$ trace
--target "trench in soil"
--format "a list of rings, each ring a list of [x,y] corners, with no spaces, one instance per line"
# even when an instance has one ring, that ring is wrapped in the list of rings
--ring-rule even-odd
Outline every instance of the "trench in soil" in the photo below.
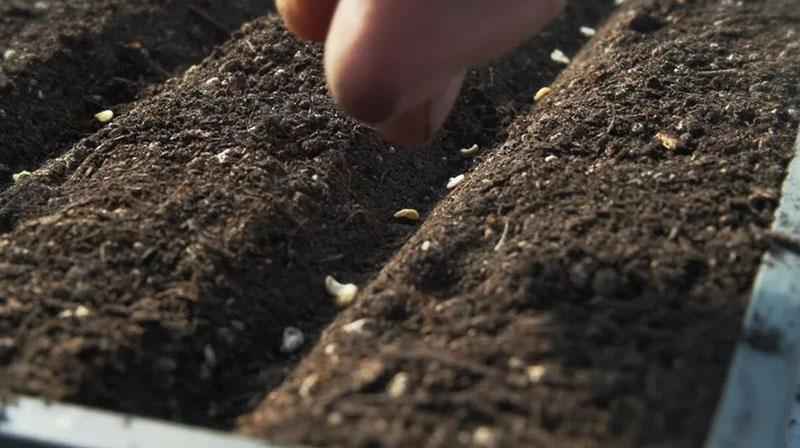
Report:
[[[505,129],[516,114],[527,110],[537,89],[550,83],[562,68],[548,58],[555,47],[573,55],[587,40],[577,32],[580,26],[593,25],[611,10],[608,2],[573,2],[554,25],[506,59],[472,73],[455,113],[436,142],[421,150],[400,150],[387,146],[369,130],[341,116],[327,100],[318,64],[321,54],[318,47],[300,44],[286,34],[274,19],[254,23],[192,71],[151,89],[153,94],[131,104],[116,121],[76,144],[64,156],[50,160],[30,178],[1,193],[0,212],[7,233],[1,242],[7,261],[2,265],[4,374],[12,391],[209,426],[227,427],[277,385],[304,353],[285,356],[278,349],[283,328],[294,325],[305,331],[308,348],[338,311],[320,285],[325,274],[365,284],[415,228],[390,219],[396,209],[412,206],[426,213],[444,194],[448,177],[465,171],[474,161],[458,156],[458,149],[478,144],[487,153],[505,140]],[[89,317],[74,318],[80,305],[89,309]]]

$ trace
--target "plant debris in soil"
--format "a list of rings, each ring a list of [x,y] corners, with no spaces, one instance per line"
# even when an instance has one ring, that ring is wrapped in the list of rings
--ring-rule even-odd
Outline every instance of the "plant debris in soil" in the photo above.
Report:
[[[587,40],[579,32],[580,25],[594,25],[610,11],[610,2],[575,1],[554,26],[506,59],[472,73],[457,110],[437,142],[418,150],[400,150],[387,145],[374,131],[343,116],[329,100],[320,65],[321,47],[297,42],[273,16],[247,25],[206,61],[167,81],[93,134],[0,194],[0,223],[6,233],[0,236],[0,325],[2,376],[5,390],[214,427],[229,427],[235,418],[253,409],[307,350],[340,309],[323,285],[328,274],[346,283],[365,284],[415,228],[393,218],[393,213],[411,203],[424,215],[446,192],[446,181],[479,159],[462,157],[458,150],[474,143],[492,147],[505,138],[506,126],[531,103],[536,89],[551,82],[560,68],[543,63],[553,42],[575,51]],[[304,335],[302,346],[284,344],[285,330]]]
[[[553,85],[553,92],[514,122],[504,143],[467,174],[463,182],[431,212],[419,231],[397,252],[351,307],[338,316],[294,373],[240,424],[243,432],[281,442],[325,446],[551,446],[555,447],[702,446],[737,341],[757,339],[741,332],[741,322],[775,208],[778,195],[799,122],[791,112],[797,105],[800,79],[796,5],[794,1],[629,0]],[[766,337],[757,337],[762,349],[774,349]]]

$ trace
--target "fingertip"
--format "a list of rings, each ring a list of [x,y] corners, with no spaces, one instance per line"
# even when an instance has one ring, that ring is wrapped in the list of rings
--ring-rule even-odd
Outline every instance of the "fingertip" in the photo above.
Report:
[[[457,99],[464,80],[464,74],[462,73],[452,79],[442,91],[419,106],[410,109],[382,123],[376,127],[386,140],[399,145],[408,146],[418,146],[427,142],[441,128],[454,105]]]
[[[388,53],[363,49],[356,46],[342,45],[341,39],[328,39],[325,55],[325,70],[330,94],[343,110],[357,119],[369,123],[381,123],[393,115],[397,109],[400,91],[395,78],[387,69],[391,64],[381,58]]]
[[[384,122],[377,125],[376,130],[388,141],[399,146],[413,147],[423,145],[430,137],[432,132],[429,117],[429,105],[426,103],[389,119]]]
[[[279,13],[282,17],[290,30],[300,38],[317,42],[323,42],[327,35],[330,23],[339,0],[276,0],[276,6]]]

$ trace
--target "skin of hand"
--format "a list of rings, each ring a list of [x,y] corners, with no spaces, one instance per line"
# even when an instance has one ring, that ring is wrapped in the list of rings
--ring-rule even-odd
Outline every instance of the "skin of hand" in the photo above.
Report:
[[[301,38],[325,43],[325,72],[330,92],[344,110],[358,119],[371,124],[388,140],[397,144],[412,146],[424,143],[441,127],[457,99],[467,69],[494,59],[507,52],[538,31],[556,15],[567,0],[276,0],[278,10],[291,30]]]

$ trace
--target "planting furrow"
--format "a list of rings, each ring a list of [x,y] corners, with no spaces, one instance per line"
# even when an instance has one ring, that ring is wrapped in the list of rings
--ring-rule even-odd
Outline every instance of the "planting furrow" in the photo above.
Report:
[[[217,44],[222,42],[247,19],[259,16],[272,8],[271,2],[260,0],[219,1],[215,0],[169,1],[139,0],[52,0],[39,2],[11,0],[0,5],[0,190],[11,184],[13,174],[38,167],[42,162],[67,150],[81,138],[97,130],[101,125],[92,117],[101,110],[112,109],[119,115],[127,109],[126,105],[151,87],[200,60]]]
[[[560,42],[572,50],[584,41],[577,28],[601,20],[611,2],[574,2],[549,32],[499,63],[474,73],[458,109],[440,140],[420,150],[401,150],[386,145],[372,130],[341,115],[328,99],[320,66],[321,48],[296,41],[274,17],[254,22],[205,62],[160,86],[159,94],[137,101],[129,111],[4,193],[2,213],[8,233],[0,237],[0,360],[5,390],[211,426],[224,426],[259,402],[265,393],[277,386],[301,354],[281,346],[288,326],[303,332],[307,348],[339,310],[322,286],[325,275],[363,284],[415,228],[392,217],[398,209],[412,207],[424,212],[443,195],[449,177],[464,170],[472,161],[459,155],[456,134],[471,144],[502,139],[508,116],[531,102],[532,93],[559,70],[541,44]],[[519,71],[542,64],[532,80],[518,85]]]
[[[797,56],[796,5],[793,1],[723,2],[712,0],[629,0],[553,86],[553,92],[511,126],[507,142],[467,174],[465,181],[437,206],[420,230],[394,255],[353,306],[338,316],[294,373],[240,424],[243,432],[280,442],[332,446],[584,446],[700,446],[707,432],[739,330],[747,295],[764,249],[764,233],[771,223],[798,121],[800,60]]]

